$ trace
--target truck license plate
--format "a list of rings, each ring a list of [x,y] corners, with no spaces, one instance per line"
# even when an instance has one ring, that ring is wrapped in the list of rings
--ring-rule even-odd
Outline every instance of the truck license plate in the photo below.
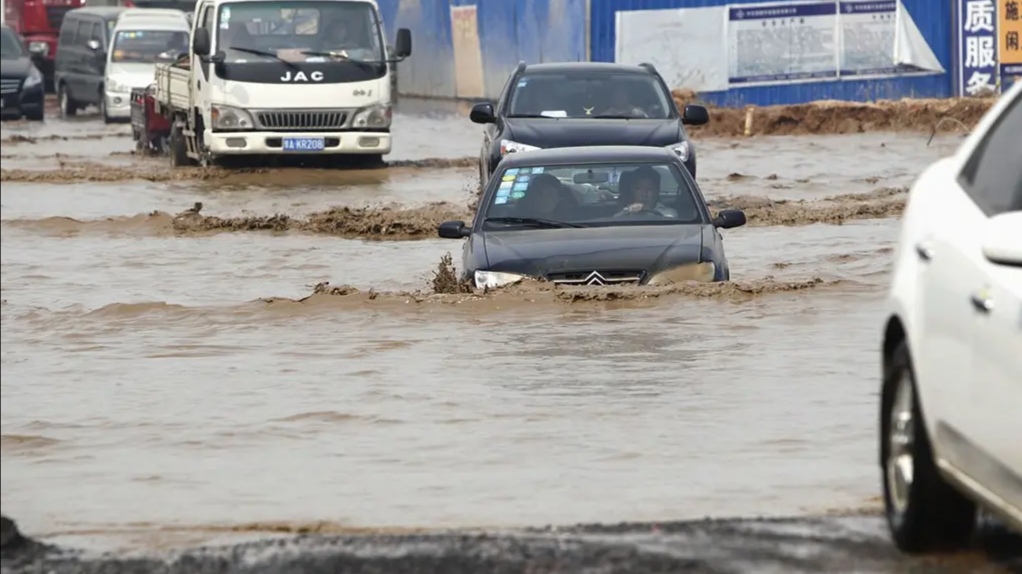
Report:
[[[321,151],[325,149],[325,142],[324,138],[283,138],[283,149],[286,151]]]

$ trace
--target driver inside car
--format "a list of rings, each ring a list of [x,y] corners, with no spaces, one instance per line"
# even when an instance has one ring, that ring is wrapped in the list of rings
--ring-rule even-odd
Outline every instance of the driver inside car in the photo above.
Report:
[[[660,203],[659,199],[661,183],[661,176],[655,169],[649,166],[643,166],[622,174],[620,200],[626,205],[622,210],[615,214],[616,217],[621,216],[645,213],[652,213],[668,218],[678,218],[678,212]]]
[[[631,101],[631,96],[626,86],[618,84],[614,87],[611,92],[609,105],[598,113],[602,116],[619,116],[639,118],[647,118],[648,114],[641,107],[634,105]]]

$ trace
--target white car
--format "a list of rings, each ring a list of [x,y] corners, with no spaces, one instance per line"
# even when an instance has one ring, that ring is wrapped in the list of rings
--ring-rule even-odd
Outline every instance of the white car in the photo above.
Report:
[[[882,353],[883,374],[879,446],[886,514],[895,545],[905,552],[947,551],[969,544],[980,507],[997,516],[1010,528],[1022,533],[1022,83],[1017,83],[997,101],[955,153],[930,165],[913,184],[901,225],[892,284],[887,298]]]

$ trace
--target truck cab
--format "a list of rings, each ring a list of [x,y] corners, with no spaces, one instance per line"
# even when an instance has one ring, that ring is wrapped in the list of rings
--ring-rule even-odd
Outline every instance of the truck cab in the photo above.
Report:
[[[218,157],[234,155],[322,154],[359,155],[368,161],[378,160],[391,151],[391,64],[411,54],[411,33],[406,28],[398,31],[394,54],[388,54],[383,23],[375,0],[199,0],[195,7],[189,55],[174,65],[157,65],[155,99],[164,114],[173,116],[170,138],[170,154],[174,165],[214,161]]]

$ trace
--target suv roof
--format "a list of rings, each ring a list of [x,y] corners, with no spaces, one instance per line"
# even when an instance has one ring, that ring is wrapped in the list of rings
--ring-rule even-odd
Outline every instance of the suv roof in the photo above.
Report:
[[[128,9],[126,7],[114,6],[103,6],[101,7],[85,7],[73,9],[66,14],[65,20],[69,17],[73,18],[77,16],[95,16],[106,20],[115,19],[123,12]]]
[[[579,162],[612,162],[616,161],[631,162],[677,160],[678,156],[668,149],[654,146],[604,146],[585,146],[549,148],[520,153],[508,154],[500,163],[502,169],[506,168],[532,165],[538,163],[553,164]]]
[[[592,71],[612,73],[631,73],[648,75],[654,73],[653,67],[648,64],[630,65],[617,63],[601,62],[552,62],[548,63],[543,63],[529,64],[525,65],[525,72],[553,72]]]

